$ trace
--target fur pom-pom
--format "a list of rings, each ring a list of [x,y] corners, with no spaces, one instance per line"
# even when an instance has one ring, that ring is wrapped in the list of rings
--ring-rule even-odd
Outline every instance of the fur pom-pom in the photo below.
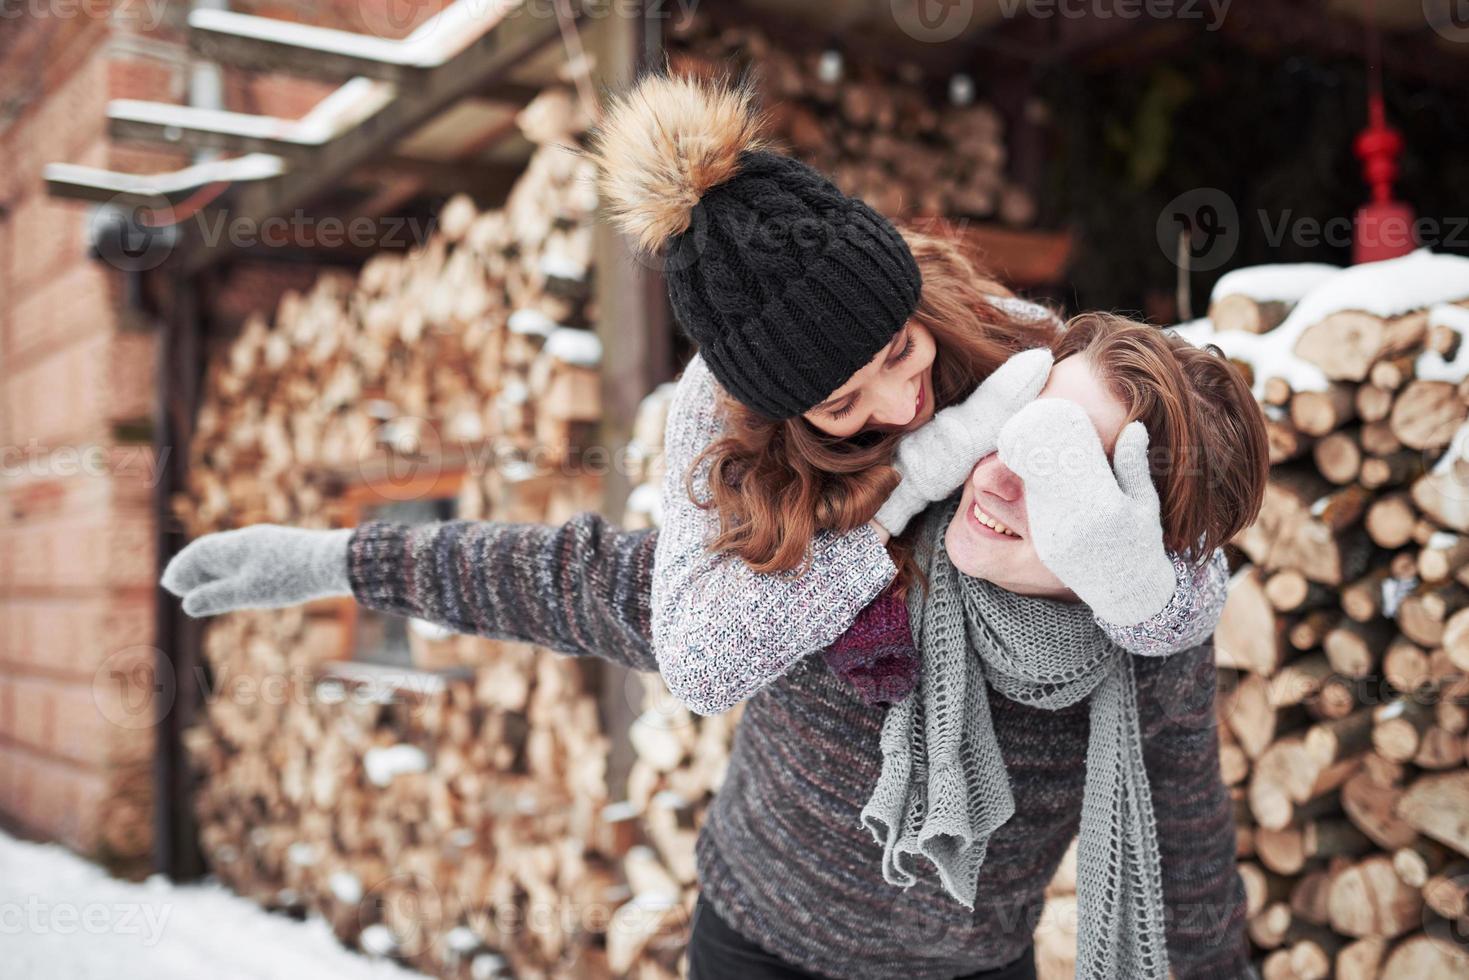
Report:
[[[590,154],[598,169],[598,184],[603,203],[615,223],[644,252],[659,252],[670,238],[689,228],[692,210],[707,190],[732,178],[738,170],[740,153],[765,147],[760,134],[761,120],[751,86],[657,74],[648,76],[614,101],[592,137]]]

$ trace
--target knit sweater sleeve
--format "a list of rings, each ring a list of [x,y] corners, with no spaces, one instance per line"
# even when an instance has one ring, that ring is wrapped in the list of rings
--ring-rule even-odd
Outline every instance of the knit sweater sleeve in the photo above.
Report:
[[[1177,980],[1234,980],[1252,977],[1245,934],[1245,903],[1243,883],[1236,870],[1236,837],[1230,800],[1220,773],[1215,702],[1216,678],[1212,643],[1205,643],[1167,658],[1133,658],[1144,756],[1155,813],[1166,915],[1166,937],[1170,962]]]
[[[1097,617],[1095,621],[1115,644],[1133,653],[1144,656],[1163,656],[1191,648],[1201,643],[1212,634],[1219,620],[1227,598],[1228,562],[1223,549],[1217,549],[1207,558],[1196,563],[1178,554],[1170,554],[1177,578],[1175,590],[1167,605],[1150,619],[1131,625],[1114,624]]]
[[[650,644],[653,531],[622,532],[595,513],[581,513],[561,526],[460,520],[411,525],[380,521],[366,522],[355,528],[348,545],[348,575],[355,599],[363,606],[399,616],[420,618],[461,633],[540,644],[560,653],[599,657],[637,670],[657,671]]]
[[[875,530],[868,524],[841,535],[820,531],[810,546],[806,567],[782,573],[756,573],[738,556],[708,550],[718,531],[718,516],[692,500],[684,478],[701,452],[722,434],[717,382],[697,355],[687,367],[671,402],[665,438],[666,473],[662,493],[662,525],[655,552],[652,604],[653,653],[669,690],[697,714],[714,714],[728,709],[780,677],[805,656],[831,645],[896,575],[896,568]],[[706,496],[709,466],[706,461],[690,482],[696,495]]]

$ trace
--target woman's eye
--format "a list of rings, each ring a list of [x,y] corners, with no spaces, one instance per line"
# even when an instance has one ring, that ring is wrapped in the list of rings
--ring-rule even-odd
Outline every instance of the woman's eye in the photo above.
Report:
[[[915,345],[914,339],[910,336],[901,352],[893,359],[893,363],[901,362],[911,355]]]
[[[839,410],[834,410],[829,413],[831,418],[839,420],[849,415],[853,410],[853,404],[851,403]]]

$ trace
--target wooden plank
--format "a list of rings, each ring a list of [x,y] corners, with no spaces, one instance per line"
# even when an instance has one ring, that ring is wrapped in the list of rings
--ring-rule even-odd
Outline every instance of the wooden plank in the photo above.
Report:
[[[391,85],[358,77],[347,82],[298,120],[137,100],[112,100],[108,106],[109,132],[114,139],[151,142],[238,153],[262,152],[298,160],[302,159],[352,127],[359,125],[391,102],[396,91]]]
[[[310,166],[240,188],[225,201],[226,220],[254,226],[273,215],[284,214],[308,202],[317,194],[338,184],[347,174],[389,151],[396,143],[456,101],[500,82],[520,63],[560,37],[558,24],[528,5],[519,2],[492,30],[484,33],[449,62],[424,74],[417,85],[399,95],[363,125],[350,129],[321,147],[314,155]],[[189,237],[180,250],[189,268],[196,269],[217,260],[228,245],[206,240],[195,223],[191,223]]]
[[[129,205],[158,206],[162,200],[174,204],[201,188],[218,182],[241,183],[269,180],[285,173],[285,164],[279,157],[267,154],[250,154],[243,157],[205,162],[167,173],[148,175],[124,174],[97,168],[61,163],[47,164],[43,176],[48,193],[55,197]]]
[[[210,61],[262,72],[280,72],[302,77],[338,81],[359,75],[407,87],[416,84],[432,66],[420,63],[417,53],[400,41],[219,10],[195,9],[188,15],[190,51]]]
[[[460,0],[423,23],[407,38],[396,40],[219,10],[195,9],[188,16],[190,49],[211,60],[257,71],[277,72],[335,81],[361,76],[405,86],[417,85],[432,69],[441,67],[465,52],[512,13],[526,8],[519,0]],[[556,22],[541,8],[534,12],[552,25]]]

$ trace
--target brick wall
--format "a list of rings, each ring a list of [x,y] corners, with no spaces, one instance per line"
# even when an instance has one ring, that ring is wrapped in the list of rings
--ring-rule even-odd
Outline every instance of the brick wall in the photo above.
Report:
[[[49,162],[68,162],[133,172],[156,172],[184,165],[186,157],[145,147],[112,144],[106,133],[105,106],[113,97],[186,102],[190,64],[182,26],[189,5],[179,0],[114,0],[106,17],[101,4],[58,4],[46,14],[27,4],[21,17],[0,17],[0,184],[0,748],[0,825],[36,837],[55,839],[125,872],[147,868],[153,731],[135,671],[154,657],[155,529],[151,501],[155,465],[147,434],[155,400],[156,335],[122,313],[122,274],[86,252],[87,205],[53,200],[43,190],[42,169]],[[391,0],[331,0],[325,3],[233,4],[233,10],[399,37],[442,5]],[[223,81],[227,109],[292,117],[307,111],[331,86],[283,76],[255,76],[228,70]],[[242,263],[225,278],[212,321],[224,329],[243,318],[245,294],[268,307],[307,271]]]
[[[122,870],[145,867],[149,847],[150,763],[154,732],[129,683],[153,652],[154,529],[150,501],[154,458],[150,444],[123,442],[116,433],[146,433],[153,403],[156,336],[122,328],[120,274],[86,254],[87,206],[51,200],[43,191],[42,168],[51,161],[121,166],[105,132],[105,102],[118,97],[178,100],[184,85],[182,37],[146,10],[105,20],[59,5],[54,16],[29,15],[0,25],[9,35],[0,52],[0,158],[8,162],[0,181],[0,541],[0,822],[25,834],[55,839]],[[176,166],[166,155],[146,154],[154,165]]]

